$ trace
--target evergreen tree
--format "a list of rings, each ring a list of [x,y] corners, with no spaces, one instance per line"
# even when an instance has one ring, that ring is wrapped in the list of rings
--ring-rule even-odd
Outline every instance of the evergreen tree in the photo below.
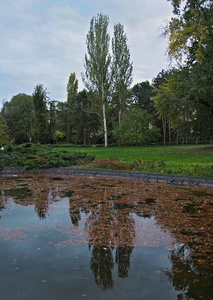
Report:
[[[78,85],[78,81],[76,78],[76,77],[75,73],[71,73],[71,74],[68,81],[67,88],[67,141],[70,142],[71,142],[72,133],[73,121],[73,116],[74,110],[73,112],[74,102],[75,96],[77,95]]]
[[[47,97],[47,93],[42,84],[38,84],[35,88],[33,95],[34,110],[35,118],[35,127],[34,131],[35,135],[35,139],[37,143],[46,143],[47,139],[48,131],[47,107],[46,106]]]

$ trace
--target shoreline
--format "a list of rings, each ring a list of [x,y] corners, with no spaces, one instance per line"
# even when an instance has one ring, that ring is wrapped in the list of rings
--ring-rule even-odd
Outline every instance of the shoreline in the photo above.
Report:
[[[115,177],[134,179],[140,179],[146,182],[166,183],[174,185],[191,185],[205,187],[213,187],[213,178],[194,177],[190,177],[177,175],[171,175],[153,174],[137,172],[111,170],[97,169],[83,169],[61,168],[53,168],[33,170],[29,169],[30,170],[24,170],[20,168],[4,168],[0,170],[0,174],[4,175],[23,174],[54,174],[77,175],[85,175]]]

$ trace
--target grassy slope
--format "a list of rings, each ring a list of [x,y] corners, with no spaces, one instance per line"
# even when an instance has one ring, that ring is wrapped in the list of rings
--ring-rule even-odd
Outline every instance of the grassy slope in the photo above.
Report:
[[[209,171],[202,175],[202,171],[197,171],[197,174],[192,174],[196,171],[192,170],[196,165],[202,168],[210,168],[213,164],[213,148],[209,145],[188,145],[186,146],[158,146],[136,147],[124,147],[120,148],[116,147],[103,148],[97,147],[99,148],[73,148],[78,152],[86,152],[95,155],[97,160],[101,158],[108,159],[111,157],[116,157],[123,161],[131,162],[134,160],[138,159],[142,161],[163,161],[167,164],[167,169],[163,173],[180,174],[196,176],[211,176],[211,172],[210,174]],[[56,151],[64,150],[62,148],[57,148]]]
[[[96,159],[102,158],[107,159],[111,157],[116,157],[123,161],[127,161],[129,162],[135,159],[138,159],[146,161],[163,161],[173,163],[195,163],[204,164],[213,163],[213,150],[210,151],[209,145],[200,146],[158,146],[136,147],[121,147],[123,148],[114,147],[104,148],[100,147],[96,148],[91,147],[85,148],[76,147],[71,149],[77,152],[85,152],[95,155]],[[64,150],[64,148],[55,148],[56,151]]]

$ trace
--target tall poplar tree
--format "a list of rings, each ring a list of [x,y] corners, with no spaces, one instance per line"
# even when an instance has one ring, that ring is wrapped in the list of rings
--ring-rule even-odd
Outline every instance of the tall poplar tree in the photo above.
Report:
[[[101,13],[91,19],[90,25],[90,29],[86,37],[87,50],[87,54],[85,56],[85,74],[82,74],[83,81],[87,89],[92,92],[97,97],[94,97],[94,105],[99,108],[99,112],[97,112],[103,121],[104,133],[105,147],[107,147],[107,118],[106,114],[108,98],[109,94],[110,78],[110,74],[109,70],[111,58],[109,52],[109,46],[110,38],[107,29],[108,29],[109,19],[107,15]]]
[[[117,102],[118,110],[118,114],[119,124],[121,123],[121,119],[122,111],[126,103],[128,95],[128,89],[132,82],[132,78],[133,64],[130,60],[130,53],[129,48],[127,44],[127,37],[124,31],[124,26],[119,23],[114,26],[114,37],[112,40],[112,51],[113,55],[112,68],[112,78],[114,87],[114,91],[117,96],[118,101]]]
[[[48,131],[48,125],[47,127],[48,122],[47,117],[47,106],[46,108],[47,93],[42,84],[38,84],[35,88],[33,95],[34,110],[35,116],[35,138],[37,143],[46,143]]]
[[[68,142],[71,142],[72,131],[73,121],[73,114],[74,100],[77,94],[78,88],[78,79],[76,79],[76,77],[75,73],[71,73],[71,74],[68,81],[67,88],[67,138]]]

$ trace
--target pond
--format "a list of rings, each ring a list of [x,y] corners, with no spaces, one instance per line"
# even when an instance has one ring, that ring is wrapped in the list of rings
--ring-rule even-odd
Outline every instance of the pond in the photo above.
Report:
[[[122,299],[213,299],[213,190],[191,187],[162,184],[151,184],[138,180],[108,178],[98,177],[39,175],[27,176],[21,175],[5,176],[1,175],[0,180],[0,292],[1,300],[58,299]]]

